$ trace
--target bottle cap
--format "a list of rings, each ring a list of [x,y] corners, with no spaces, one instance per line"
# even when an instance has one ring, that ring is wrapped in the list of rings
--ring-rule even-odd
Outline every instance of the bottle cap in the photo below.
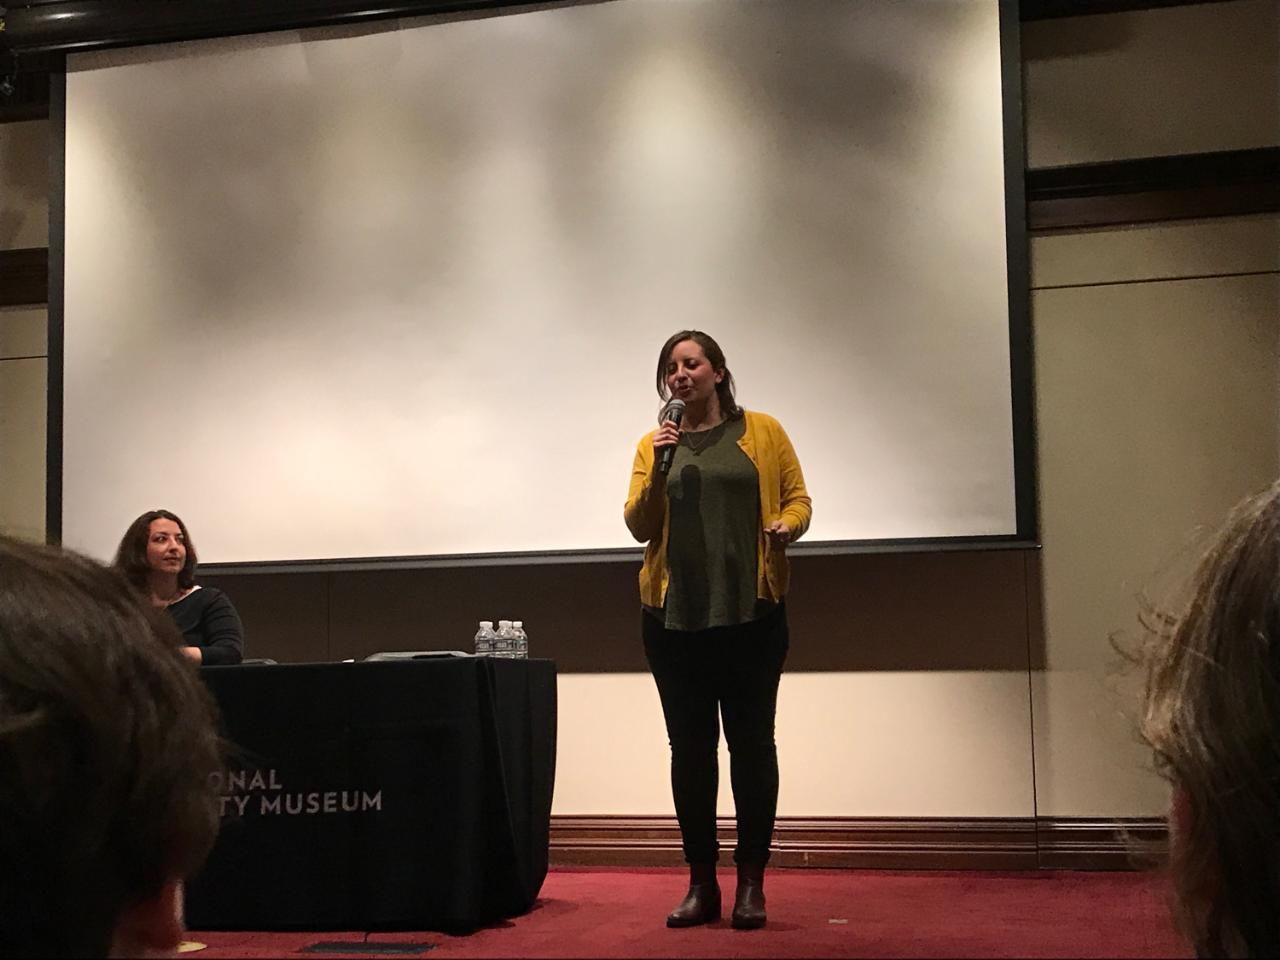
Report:
[[[522,628],[523,624],[523,620],[515,620],[512,625],[516,628]]]
[[[492,629],[493,625],[492,621],[484,620],[479,622],[479,628],[485,628]]]

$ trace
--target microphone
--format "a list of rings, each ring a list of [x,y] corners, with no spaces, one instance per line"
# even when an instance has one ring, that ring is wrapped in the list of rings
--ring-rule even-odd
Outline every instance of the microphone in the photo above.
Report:
[[[660,425],[670,421],[679,424],[682,418],[686,405],[684,401],[678,398],[672,398],[664,407],[659,416]],[[664,476],[669,472],[677,445],[673,445],[662,448],[659,461],[659,471]]]

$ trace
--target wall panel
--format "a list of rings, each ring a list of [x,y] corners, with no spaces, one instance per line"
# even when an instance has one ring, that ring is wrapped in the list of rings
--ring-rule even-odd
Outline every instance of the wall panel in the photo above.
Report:
[[[1280,330],[1280,274],[1042,289],[1032,296],[1037,352],[1037,391],[1044,573],[1045,669],[1034,676],[1037,808],[1042,817],[1159,814],[1166,795],[1136,737],[1137,678],[1125,674],[1110,638],[1131,644],[1140,638],[1138,595],[1176,604],[1184,579],[1232,503],[1274,481],[1280,462],[1276,433]],[[1082,254],[1075,277],[1097,276],[1097,251],[1132,242],[1146,263],[1138,273],[1155,276],[1194,267],[1197,241],[1208,251],[1199,261],[1228,269],[1217,243],[1229,224],[1181,234],[1170,249],[1168,228],[1112,233],[1080,252],[1077,238],[1038,239],[1040,263],[1055,262],[1060,278],[1072,277],[1072,255]],[[1268,248],[1243,252],[1236,262],[1257,265],[1273,254],[1265,228],[1250,241]]]
[[[45,406],[47,387],[47,359],[39,356],[27,359],[0,359],[0,532],[32,540],[43,541],[45,492],[43,467],[46,435]]]
[[[48,201],[49,123],[45,120],[0,123],[0,248],[5,250],[48,246]]]
[[[1280,7],[1272,0],[1238,0],[1231,2],[1042,21],[1022,26],[1028,165],[1033,168],[1143,157],[1280,145]]]

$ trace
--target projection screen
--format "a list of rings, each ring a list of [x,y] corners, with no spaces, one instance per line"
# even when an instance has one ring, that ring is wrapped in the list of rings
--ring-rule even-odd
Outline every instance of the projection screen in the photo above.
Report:
[[[431,18],[71,55],[66,73],[62,542],[107,558],[132,517],[159,505],[179,512],[192,528],[206,563],[461,555],[635,547],[620,517],[637,441],[656,421],[656,352],[675,329],[703,328],[723,344],[742,405],[777,416],[795,444],[815,506],[809,542],[1012,536],[1016,531],[999,15],[995,0],[620,0],[450,18]]]

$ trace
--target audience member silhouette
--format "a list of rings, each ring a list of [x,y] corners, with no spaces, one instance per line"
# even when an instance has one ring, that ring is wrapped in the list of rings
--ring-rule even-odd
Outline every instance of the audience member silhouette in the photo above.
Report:
[[[1154,752],[1159,771],[1172,783],[1171,864],[1180,923],[1200,957],[1280,956],[1280,486],[1237,505],[1216,542],[1200,563],[1186,607],[1167,622],[1154,625],[1143,651],[1146,677],[1141,732]]]
[[[181,653],[182,637],[162,611],[150,609],[119,573],[79,556],[0,537],[0,835],[0,956],[82,957],[141,956],[176,948],[182,933],[182,881],[200,867],[218,832],[218,803],[210,778],[223,765],[215,707],[192,665]]]

